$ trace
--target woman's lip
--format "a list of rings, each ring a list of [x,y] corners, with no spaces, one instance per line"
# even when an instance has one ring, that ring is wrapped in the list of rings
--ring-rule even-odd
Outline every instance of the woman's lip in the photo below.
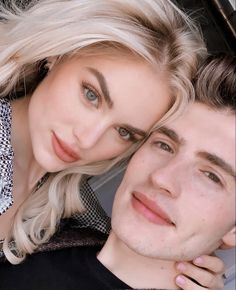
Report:
[[[53,132],[52,135],[52,144],[54,151],[58,158],[64,162],[66,162],[70,163],[78,161],[80,158],[80,156],[75,152],[62,140]]]
[[[171,220],[167,214],[152,200],[148,198],[145,194],[138,192],[134,192],[132,195],[132,205],[134,209],[152,223],[160,225],[175,226],[175,225]]]

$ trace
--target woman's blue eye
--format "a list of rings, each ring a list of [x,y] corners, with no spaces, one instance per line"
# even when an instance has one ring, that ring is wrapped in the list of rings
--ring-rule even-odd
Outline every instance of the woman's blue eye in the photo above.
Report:
[[[94,105],[94,106],[98,107],[99,102],[99,98],[95,92],[90,89],[85,87],[84,90],[84,95],[88,101]]]
[[[123,138],[125,140],[130,140],[131,137],[131,133],[126,129],[122,127],[119,127],[118,130],[118,132],[122,139]]]
[[[141,139],[136,136],[133,132],[123,127],[117,127],[116,129],[120,137],[125,141],[136,143],[137,142]]]

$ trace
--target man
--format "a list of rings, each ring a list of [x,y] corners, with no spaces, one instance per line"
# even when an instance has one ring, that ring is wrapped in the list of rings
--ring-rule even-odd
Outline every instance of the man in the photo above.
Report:
[[[52,286],[55,281],[64,285],[61,289],[74,289],[72,280],[77,282],[78,289],[126,289],[135,288],[178,289],[174,281],[179,272],[175,267],[176,261],[190,261],[199,256],[209,254],[219,247],[235,247],[235,104],[236,88],[235,59],[228,57],[209,58],[198,74],[196,85],[197,101],[189,106],[182,116],[154,132],[140,149],[134,155],[129,164],[123,180],[117,191],[114,202],[112,216],[112,229],[109,236],[102,249],[98,246],[90,247],[71,248],[67,250],[33,255],[22,265],[16,266],[12,272],[10,266],[0,266],[0,289],[57,289]],[[184,290],[184,276],[178,276],[178,283]],[[37,281],[37,276],[42,286],[35,284],[31,285],[32,281]],[[91,281],[97,281],[98,286],[91,287]],[[196,283],[193,289],[205,289]],[[186,263],[181,263],[178,267],[184,267]],[[19,287],[18,281],[25,286]],[[66,261],[63,251],[67,253]],[[84,244],[89,241],[86,237]],[[100,288],[103,282],[104,288]]]
[[[235,108],[236,86],[236,64],[227,59],[213,61],[199,73],[196,89],[198,96],[198,102],[190,105],[187,110],[180,118],[156,131],[152,135],[133,157],[130,162],[123,180],[116,194],[112,214],[112,230],[107,242],[99,254],[98,259],[119,278],[133,287],[152,287],[170,289],[174,287],[172,282],[177,274],[172,261],[191,260],[202,254],[209,254],[222,245],[235,246]]]

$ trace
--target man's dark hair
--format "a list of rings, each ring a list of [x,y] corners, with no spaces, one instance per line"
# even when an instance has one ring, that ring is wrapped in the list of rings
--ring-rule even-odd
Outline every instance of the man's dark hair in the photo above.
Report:
[[[221,55],[209,56],[200,68],[197,74],[195,81],[196,101],[207,105],[213,109],[228,109],[235,114],[236,110],[236,58],[230,55],[220,54]]]

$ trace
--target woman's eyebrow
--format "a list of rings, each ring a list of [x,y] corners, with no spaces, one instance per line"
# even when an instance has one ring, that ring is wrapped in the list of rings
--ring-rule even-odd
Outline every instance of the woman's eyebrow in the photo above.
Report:
[[[110,96],[110,95],[106,80],[104,76],[101,72],[96,69],[91,67],[87,67],[87,70],[93,74],[96,78],[99,83],[101,89],[105,100],[109,108],[112,108],[113,106],[113,102]]]
[[[140,129],[132,126],[130,125],[121,125],[119,126],[123,127],[132,132],[135,134],[139,135],[143,138],[144,138],[149,134],[143,130]]]
[[[100,86],[106,102],[109,108],[112,108],[113,106],[113,102],[110,96],[110,95],[106,80],[104,76],[101,72],[94,68],[90,67],[86,67],[86,69],[94,75],[99,83]],[[138,128],[134,127],[130,125],[120,125],[126,128],[128,130],[133,132],[134,133],[139,135],[143,138],[147,136],[147,132]]]
[[[109,108],[112,108],[113,106],[113,102],[110,96],[110,95],[106,80],[104,76],[101,72],[94,68],[90,67],[86,67],[86,69],[94,75],[98,81],[100,86],[106,102]],[[141,136],[143,138],[147,136],[147,132],[138,128],[134,127],[130,125],[120,125],[126,128],[127,130],[131,131],[136,134]]]

